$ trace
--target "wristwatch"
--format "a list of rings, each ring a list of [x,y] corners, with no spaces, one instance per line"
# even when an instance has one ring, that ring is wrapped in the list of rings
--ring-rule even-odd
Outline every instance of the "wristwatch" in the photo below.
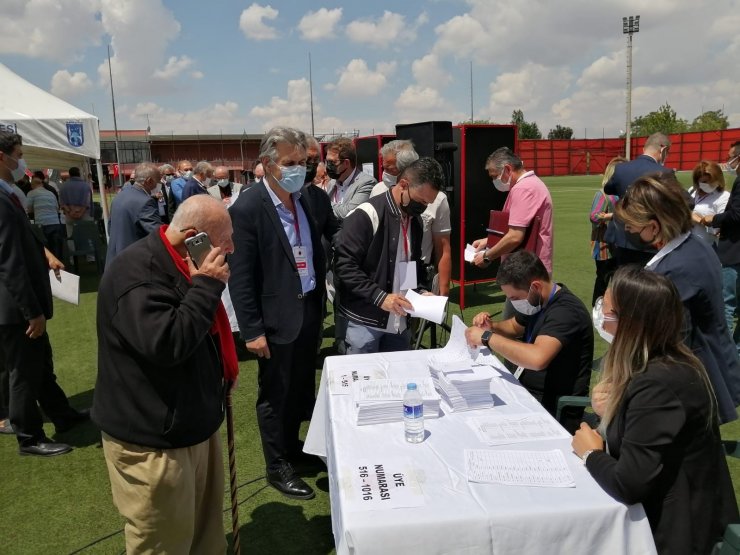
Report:
[[[486,263],[490,263],[491,261],[489,257],[487,255],[488,250],[487,249],[484,251],[483,260]]]
[[[481,339],[482,345],[490,348],[488,344],[488,343],[490,339],[493,334],[493,332],[489,330],[486,331],[485,330],[481,336]]]
[[[582,457],[581,457],[584,464],[587,462],[587,458],[597,449],[590,449],[583,453]]]

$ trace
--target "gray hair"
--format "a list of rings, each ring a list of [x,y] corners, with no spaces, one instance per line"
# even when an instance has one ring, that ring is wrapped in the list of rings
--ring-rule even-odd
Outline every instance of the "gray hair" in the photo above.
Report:
[[[135,182],[142,184],[150,178],[154,178],[155,181],[159,181],[161,177],[160,171],[158,167],[154,163],[146,162],[138,165],[134,170],[135,174]]]
[[[408,140],[399,140],[398,139],[389,142],[381,148],[380,152],[382,157],[385,157],[394,153],[396,157],[396,166],[400,174],[402,172],[414,162],[419,159],[419,155],[415,150],[412,141]]]
[[[175,173],[175,168],[170,164],[164,164],[158,167],[160,174],[166,174],[169,170],[171,173]]]
[[[260,144],[259,159],[268,158],[274,162],[277,158],[277,144],[287,144],[295,147],[299,147],[305,150],[307,146],[306,134],[298,129],[287,127],[274,127],[265,134]]]
[[[644,151],[651,150],[660,151],[662,148],[671,146],[671,142],[668,136],[660,132],[656,132],[649,136],[646,141],[644,147]]]
[[[313,136],[309,134],[305,134],[305,143],[306,149],[313,147],[317,148],[320,152],[320,145],[318,140]]]
[[[520,157],[516,155],[513,151],[507,147],[501,147],[494,151],[486,160],[485,168],[491,166],[497,170],[502,170],[504,165],[508,164],[512,166],[514,170],[519,170],[523,167],[523,163]]]
[[[213,167],[209,162],[205,161],[200,161],[194,166],[193,171],[194,175],[207,175],[213,173]]]
[[[204,195],[194,195],[188,198],[182,203],[178,207],[171,221],[170,225],[178,230],[192,228],[202,231],[207,231],[214,221],[224,216],[228,217],[228,212],[223,202],[210,195],[202,194]]]

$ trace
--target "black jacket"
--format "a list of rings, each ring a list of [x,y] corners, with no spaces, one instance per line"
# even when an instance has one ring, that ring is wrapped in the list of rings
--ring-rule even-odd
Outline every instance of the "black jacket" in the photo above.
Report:
[[[722,265],[727,266],[740,264],[740,175],[734,181],[730,196],[724,212],[715,216],[712,221],[712,227],[720,228],[720,235],[717,247],[717,252]]]
[[[0,325],[26,324],[30,319],[43,315],[48,319],[52,317],[53,307],[49,277],[49,270],[42,243],[34,233],[26,213],[12,201],[10,195],[0,189]]]
[[[305,302],[300,279],[291,247],[272,199],[266,189],[266,184],[262,180],[247,189],[243,189],[229,211],[232,217],[235,252],[229,256],[230,271],[229,290],[243,340],[249,341],[263,335],[272,342],[279,344],[293,343],[301,330],[304,312],[301,303]],[[311,228],[311,238],[313,249],[313,261],[316,277],[316,294],[313,302],[321,302],[325,289],[325,258],[315,220],[311,212],[311,206],[304,195],[299,200]]]
[[[99,286],[97,318],[98,352],[98,374],[93,401],[92,418],[103,431],[120,440],[157,449],[186,447],[202,442],[218,430],[223,419],[223,372],[217,348],[219,338],[209,334],[224,287],[222,282],[206,276],[196,276],[191,283],[179,272],[157,233],[152,233],[117,256],[104,274]]]
[[[130,245],[142,238],[157,230],[162,223],[158,208],[158,201],[143,189],[131,184],[126,183],[120,193],[115,196],[112,204],[109,225],[109,239],[105,265],[107,269],[117,255]]]
[[[629,504],[642,503],[648,518],[659,553],[672,555],[709,553],[728,523],[738,523],[738,510],[717,423],[708,424],[712,414],[710,399],[696,370],[682,363],[649,363],[646,372],[634,377],[628,386],[621,404],[606,431],[609,452],[595,451],[587,459],[587,469],[606,492],[619,501]]]
[[[335,237],[341,228],[342,222],[334,213],[329,197],[325,191],[317,186],[308,183],[301,191],[310,205],[311,212],[316,222],[318,231],[329,244],[333,244]]]
[[[387,326],[389,312],[380,308],[388,293],[392,292],[402,213],[390,191],[374,197],[359,206],[344,219],[343,226],[337,239],[335,271],[337,277],[340,303],[339,310],[350,320],[361,325],[382,328]],[[411,245],[410,260],[417,262],[417,279],[423,277],[423,263],[421,258],[422,226],[420,219],[415,217],[410,220]]]

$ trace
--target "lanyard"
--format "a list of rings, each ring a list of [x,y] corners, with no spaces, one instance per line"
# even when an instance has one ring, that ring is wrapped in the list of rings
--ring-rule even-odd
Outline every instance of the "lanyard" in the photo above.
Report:
[[[401,228],[403,236],[403,243],[406,260],[407,263],[409,260],[409,244],[408,231],[410,223],[410,217],[407,217],[405,227],[402,218],[401,223]]]
[[[525,338],[526,343],[532,343],[532,337],[535,325],[539,318],[543,313],[545,311],[541,310],[532,318],[528,322],[526,327]],[[553,284],[553,288],[549,297],[548,300],[547,306],[549,306],[558,288],[557,284]]]
[[[289,208],[290,211],[293,218],[293,223],[297,238],[298,246],[302,246],[302,243],[298,218],[297,212],[297,208],[294,203],[298,202],[293,198],[293,208]]]

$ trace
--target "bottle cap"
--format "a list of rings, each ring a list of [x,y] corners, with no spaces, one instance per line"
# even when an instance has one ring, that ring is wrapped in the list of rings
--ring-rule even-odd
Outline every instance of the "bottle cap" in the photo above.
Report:
[[[412,382],[407,384],[407,390],[416,390],[417,388],[417,384]]]

